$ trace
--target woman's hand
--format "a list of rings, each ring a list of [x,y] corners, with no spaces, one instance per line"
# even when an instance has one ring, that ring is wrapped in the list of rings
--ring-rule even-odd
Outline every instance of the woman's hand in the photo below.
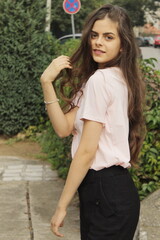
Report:
[[[70,63],[70,60],[68,56],[67,56],[61,55],[63,56],[60,56],[53,60],[47,68],[46,68],[41,77],[41,81],[42,83],[45,82],[53,82],[60,72],[62,70],[66,68],[67,68],[71,69],[72,67]]]
[[[64,223],[64,219],[66,215],[66,210],[58,209],[57,209],[51,220],[51,229],[54,234],[59,237],[63,237],[64,235],[59,232],[59,227],[63,227]]]

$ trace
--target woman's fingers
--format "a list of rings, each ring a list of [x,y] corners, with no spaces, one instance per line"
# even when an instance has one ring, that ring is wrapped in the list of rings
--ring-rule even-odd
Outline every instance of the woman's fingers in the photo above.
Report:
[[[51,224],[51,229],[54,234],[59,237],[63,237],[63,233],[62,235],[59,231],[59,227],[63,226],[62,225],[62,223],[58,224],[60,223],[56,223],[54,219],[52,219]]]
[[[63,237],[64,235],[59,232],[59,227],[61,226],[55,225],[51,225],[51,229],[54,234],[59,237]]]
[[[58,70],[62,71],[61,70],[65,68],[70,68],[71,69],[72,68],[69,57],[67,56],[61,56],[57,58],[52,61],[53,65],[53,69],[55,66]]]
[[[43,73],[41,77],[41,81],[44,82],[51,82],[55,80],[57,76],[60,72],[62,70],[66,68],[72,69],[71,63],[70,62],[70,58],[67,56],[62,56],[64,55],[60,56],[53,60],[52,61],[50,64]]]
[[[59,237],[63,237],[64,235],[59,232],[59,228],[63,226],[64,224],[64,220],[66,213],[66,211],[55,210],[57,211],[55,213],[51,220],[51,229],[54,234]]]
[[[62,224],[61,222],[60,227],[63,227],[64,225],[64,221],[62,221]]]

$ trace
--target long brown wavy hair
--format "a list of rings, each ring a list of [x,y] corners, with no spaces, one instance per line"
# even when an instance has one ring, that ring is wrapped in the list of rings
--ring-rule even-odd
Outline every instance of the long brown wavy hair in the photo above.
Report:
[[[61,83],[60,90],[61,95],[63,100],[65,100],[70,107],[70,109],[74,107],[72,103],[73,99],[76,97],[76,93],[79,92],[82,87],[88,80],[91,75],[98,69],[98,65],[93,59],[91,53],[91,46],[90,39],[91,31],[95,22],[95,21],[105,19],[103,18],[107,17],[113,21],[118,23],[118,31],[121,42],[121,51],[118,56],[105,64],[105,68],[109,67],[118,66],[122,70],[128,89],[128,103],[129,131],[129,141],[131,157],[131,163],[135,165],[136,161],[137,162],[143,139],[143,131],[144,127],[143,114],[144,87],[144,83],[142,79],[138,64],[138,48],[136,43],[134,34],[132,26],[129,18],[127,12],[123,8],[109,4],[107,4],[94,11],[88,18],[84,26],[82,33],[82,37],[81,42],[79,47],[76,51],[71,58],[72,70],[68,69],[66,70],[67,74],[63,79]],[[71,91],[68,97],[66,97],[65,90],[65,86],[70,86]]]

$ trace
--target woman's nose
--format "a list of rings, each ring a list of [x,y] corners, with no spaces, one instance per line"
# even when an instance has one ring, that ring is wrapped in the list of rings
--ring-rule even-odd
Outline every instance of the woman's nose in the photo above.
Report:
[[[98,45],[102,45],[103,44],[103,40],[102,37],[98,37],[96,40],[96,44]]]

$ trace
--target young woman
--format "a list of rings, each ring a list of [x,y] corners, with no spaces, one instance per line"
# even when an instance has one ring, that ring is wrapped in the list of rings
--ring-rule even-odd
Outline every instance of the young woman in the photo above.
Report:
[[[51,226],[53,233],[57,236],[63,236],[59,231],[59,227],[61,227],[65,218],[68,206],[77,190],[78,190],[80,199],[80,208],[81,240],[129,240],[133,239],[139,216],[139,210],[140,206],[137,191],[127,169],[136,162],[140,149],[142,138],[141,134],[143,126],[142,110],[143,94],[143,83],[141,79],[137,65],[137,49],[132,28],[126,11],[120,7],[107,4],[94,12],[90,15],[85,25],[80,46],[71,59],[67,56],[61,56],[53,60],[41,76],[41,81],[46,105],[49,117],[56,132],[61,137],[65,137],[73,133],[72,154],[73,160],[72,160],[66,182],[54,215],[51,221]],[[59,106],[57,97],[54,89],[52,83],[63,69],[67,69],[68,74],[68,78],[63,80],[61,84],[61,92],[70,107],[68,112],[65,115]],[[71,98],[65,98],[63,89],[65,85],[72,87]]]

